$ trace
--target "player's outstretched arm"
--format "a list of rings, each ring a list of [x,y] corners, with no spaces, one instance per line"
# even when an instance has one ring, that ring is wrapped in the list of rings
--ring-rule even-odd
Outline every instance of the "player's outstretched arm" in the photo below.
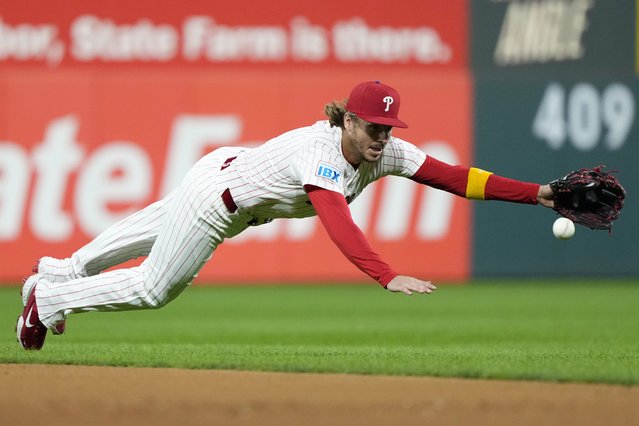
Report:
[[[386,287],[389,291],[396,292],[401,292],[410,295],[414,292],[421,294],[430,294],[438,288],[429,281],[423,281],[413,277],[408,276],[398,275],[389,282]]]
[[[479,200],[497,200],[528,204],[536,204],[540,202],[540,195],[542,195],[543,205],[545,205],[546,190],[540,192],[540,185],[536,183],[525,182],[496,175],[478,168],[447,164],[428,155],[425,161],[411,179],[419,183],[443,190],[468,199]]]
[[[361,270],[385,287],[394,278],[398,275],[372,248],[363,233],[353,221],[344,196],[335,192],[306,184],[305,188],[320,220],[331,239],[346,257]]]

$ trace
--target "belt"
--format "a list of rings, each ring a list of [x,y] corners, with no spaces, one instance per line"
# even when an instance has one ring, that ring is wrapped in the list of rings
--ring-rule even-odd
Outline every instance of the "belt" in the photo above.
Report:
[[[238,207],[234,201],[230,192],[228,188],[222,193],[221,198],[224,204],[230,213],[235,213],[238,209]],[[261,219],[257,218],[253,218],[246,222],[248,226],[255,226],[264,224],[269,223],[274,219],[270,218]]]
[[[221,198],[224,204],[230,213],[234,213],[239,209],[233,198],[229,188],[223,191]],[[270,218],[264,219],[253,218],[246,223],[250,226],[255,226],[271,222],[274,219]],[[223,170],[229,166],[237,157],[229,157],[223,164],[219,170]]]
[[[231,194],[229,189],[228,188],[222,193],[221,197],[224,204],[226,206],[230,213],[234,213],[237,211],[238,207],[234,201]]]
[[[235,213],[238,209],[238,207],[234,201],[230,192],[230,189],[227,188],[222,194],[221,198],[225,206],[226,206],[230,213]],[[223,170],[230,166],[230,165],[238,156],[234,156],[226,159],[222,166],[221,166],[220,170]]]

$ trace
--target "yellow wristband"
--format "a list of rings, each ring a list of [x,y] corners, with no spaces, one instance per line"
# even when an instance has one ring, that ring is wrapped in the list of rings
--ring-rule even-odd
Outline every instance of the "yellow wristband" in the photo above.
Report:
[[[481,200],[485,199],[485,189],[487,181],[489,177],[492,173],[477,168],[471,167],[469,170],[466,191],[466,198],[470,199]]]

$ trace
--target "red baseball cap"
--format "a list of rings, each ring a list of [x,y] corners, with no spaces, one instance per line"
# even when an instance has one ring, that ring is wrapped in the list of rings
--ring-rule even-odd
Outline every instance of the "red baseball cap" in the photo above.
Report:
[[[359,84],[353,88],[346,104],[346,109],[350,112],[355,114],[360,118],[368,122],[402,128],[406,128],[409,126],[399,119],[398,115],[400,104],[400,97],[398,92],[390,86],[383,84],[379,81],[367,81]]]

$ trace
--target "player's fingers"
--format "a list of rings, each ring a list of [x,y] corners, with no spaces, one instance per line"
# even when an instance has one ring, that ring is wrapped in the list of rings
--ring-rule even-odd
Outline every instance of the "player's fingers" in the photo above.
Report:
[[[429,294],[437,288],[429,281],[423,281],[415,278],[409,277],[397,277],[390,282],[387,286],[388,290],[396,292],[401,292],[407,295],[411,295],[415,292],[422,294]]]
[[[431,283],[429,282],[420,282],[420,283],[412,289],[420,293],[425,293],[429,294],[437,288]]]

